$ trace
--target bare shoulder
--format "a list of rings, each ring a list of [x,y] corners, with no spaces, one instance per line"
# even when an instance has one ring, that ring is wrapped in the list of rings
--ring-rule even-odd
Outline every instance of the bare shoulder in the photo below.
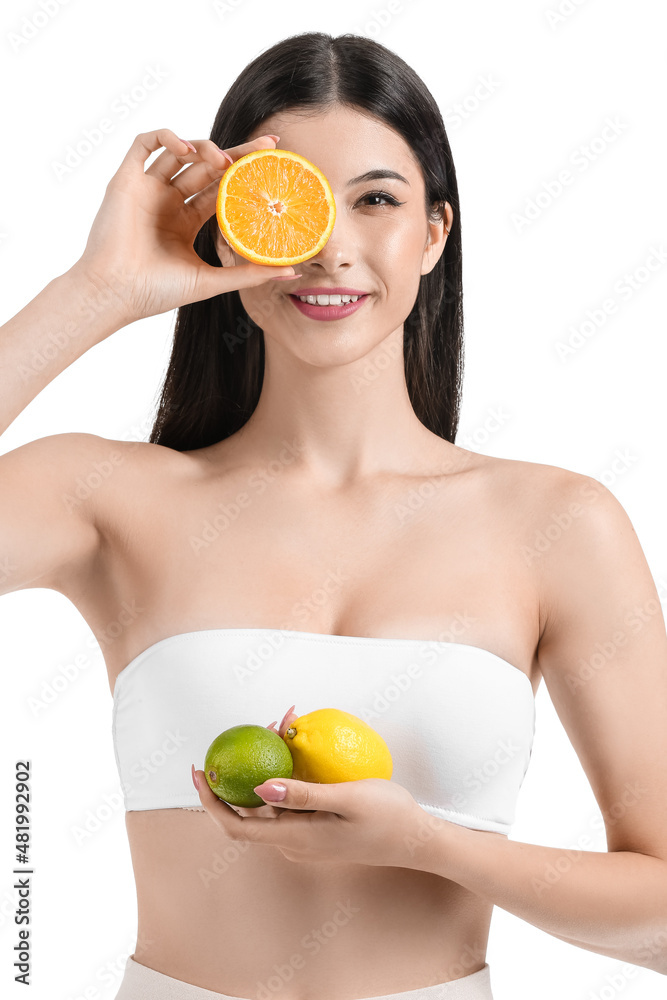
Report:
[[[101,524],[111,516],[115,497],[127,491],[128,469],[133,463],[130,457],[136,451],[131,442],[112,441],[90,433],[70,432],[45,436],[21,445],[0,456],[0,551],[4,553],[7,570],[0,575],[0,593],[31,587],[42,587],[62,590],[79,580],[94,564],[100,548]]]
[[[477,456],[481,461],[475,465],[482,481],[500,504],[504,499],[518,512],[527,528],[553,532],[550,523],[561,527],[572,519],[579,519],[587,512],[599,511],[602,518],[612,516],[614,510],[621,512],[623,508],[610,490],[593,477],[554,465],[492,456]],[[586,520],[596,520],[593,512]]]
[[[142,441],[105,438],[94,435],[81,435],[91,440],[87,444],[85,460],[81,462],[76,483],[76,495],[89,502],[98,528],[103,531],[132,511],[139,514],[142,509],[148,510],[165,498],[166,491],[179,479],[196,470],[196,464],[189,455],[164,446]]]
[[[554,592],[567,585],[568,579],[584,558],[598,559],[602,550],[614,551],[615,539],[628,538],[637,550],[639,544],[628,514],[611,490],[594,477],[557,466],[525,461],[484,456],[484,460],[477,466],[483,501],[487,509],[498,517],[502,528],[512,539],[525,567],[531,571],[537,587]]]

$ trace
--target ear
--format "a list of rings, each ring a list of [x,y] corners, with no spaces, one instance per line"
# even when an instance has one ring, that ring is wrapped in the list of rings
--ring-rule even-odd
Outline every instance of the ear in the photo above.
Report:
[[[440,218],[436,221],[428,220],[428,236],[423,255],[421,274],[429,273],[435,266],[444,250],[448,234],[447,230],[451,232],[453,220],[453,210],[449,202],[445,202],[443,207],[441,206]]]
[[[216,219],[215,240],[216,251],[223,266],[234,266],[236,262],[236,255],[227,242],[220,229],[219,224]]]

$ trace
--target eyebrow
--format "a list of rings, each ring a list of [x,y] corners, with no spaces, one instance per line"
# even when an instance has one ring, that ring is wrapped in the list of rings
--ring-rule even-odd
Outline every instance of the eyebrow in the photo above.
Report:
[[[401,181],[409,186],[409,181],[397,172],[387,168],[377,168],[368,171],[348,181],[346,186],[351,186],[362,182],[387,178],[392,178]]]

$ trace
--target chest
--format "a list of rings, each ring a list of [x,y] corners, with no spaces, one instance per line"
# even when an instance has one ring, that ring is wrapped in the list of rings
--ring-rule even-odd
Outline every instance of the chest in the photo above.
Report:
[[[335,496],[300,489],[285,479],[269,482],[259,477],[254,488],[247,478],[240,482],[234,478],[197,489],[176,484],[163,495],[142,494],[143,499],[118,512],[116,531],[106,552],[102,587],[92,596],[92,611],[102,628],[116,606],[131,599],[134,606],[120,635],[104,652],[111,673],[116,672],[136,654],[165,635],[205,628],[269,627],[340,635],[443,640],[483,646],[529,671],[537,638],[536,597],[530,572],[520,557],[522,523],[510,504],[484,502],[473,484],[417,480],[385,482],[382,487]]]

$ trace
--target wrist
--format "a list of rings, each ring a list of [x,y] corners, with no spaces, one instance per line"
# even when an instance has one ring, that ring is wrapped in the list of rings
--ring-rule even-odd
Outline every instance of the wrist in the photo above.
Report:
[[[92,330],[96,340],[103,340],[117,330],[137,319],[128,311],[126,291],[130,288],[130,277],[113,269],[107,274],[101,274],[92,271],[79,260],[56,280],[67,286],[68,294],[75,313],[75,317]]]
[[[457,825],[429,813],[421,807],[417,807],[417,811],[414,815],[409,829],[402,837],[402,852],[404,860],[401,866],[440,875],[445,878],[451,878],[447,868],[447,862],[453,860],[455,841],[460,829]]]

